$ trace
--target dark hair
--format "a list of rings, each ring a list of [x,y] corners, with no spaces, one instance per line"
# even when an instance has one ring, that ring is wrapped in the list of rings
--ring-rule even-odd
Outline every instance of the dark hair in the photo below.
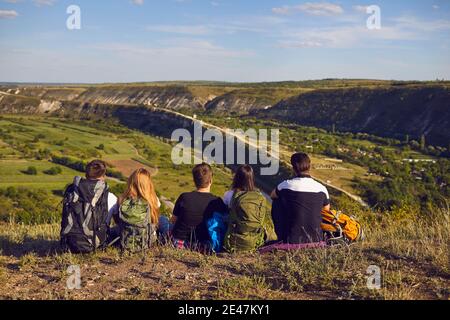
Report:
[[[89,179],[97,179],[101,178],[106,175],[107,168],[105,162],[101,160],[94,160],[87,164],[86,169],[86,178]]]
[[[309,157],[306,153],[297,153],[291,156],[291,164],[296,174],[298,175],[309,172],[311,165],[311,161]]]
[[[232,188],[233,190],[246,191],[253,191],[255,190],[255,186],[254,173],[252,167],[248,165],[242,165],[237,168],[233,179]]]
[[[211,167],[210,165],[206,163],[202,163],[202,164],[197,165],[192,169],[193,178],[195,185],[198,189],[207,187],[212,181],[213,176],[213,172]]]

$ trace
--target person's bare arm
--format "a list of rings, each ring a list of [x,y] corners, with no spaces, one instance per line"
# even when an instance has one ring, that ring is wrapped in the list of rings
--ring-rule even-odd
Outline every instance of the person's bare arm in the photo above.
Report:
[[[331,203],[329,194],[327,189],[324,186],[324,190],[326,197],[326,198],[323,204],[324,206],[323,205],[323,210],[328,211],[332,210],[331,209],[331,207],[330,203]]]
[[[274,200],[278,199],[278,196],[276,192],[276,189],[274,189],[271,194],[270,196],[272,200]]]
[[[181,195],[177,200],[175,203],[171,218],[170,217],[170,222],[173,224],[175,224],[177,220],[179,215],[180,215],[181,208],[181,204],[183,200],[183,195]]]

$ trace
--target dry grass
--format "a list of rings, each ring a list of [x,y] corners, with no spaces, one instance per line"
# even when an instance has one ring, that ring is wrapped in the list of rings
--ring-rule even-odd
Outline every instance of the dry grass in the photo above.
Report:
[[[60,252],[58,248],[59,225],[28,226],[13,224],[0,224],[0,243],[2,250],[0,257],[0,298],[5,299],[390,299],[449,299],[449,245],[450,233],[448,212],[438,212],[435,216],[427,219],[399,214],[395,216],[365,216],[364,222],[367,234],[366,240],[349,247],[336,247],[303,251],[281,252],[263,255],[255,254],[206,256],[196,252],[176,250],[168,246],[156,247],[148,251],[144,262],[141,255],[121,255],[119,251],[113,248],[90,255],[75,255]],[[83,287],[79,290],[68,290],[65,285],[68,278],[67,269],[71,265],[80,265]],[[374,264],[381,269],[381,290],[371,290],[367,288],[367,267]]]

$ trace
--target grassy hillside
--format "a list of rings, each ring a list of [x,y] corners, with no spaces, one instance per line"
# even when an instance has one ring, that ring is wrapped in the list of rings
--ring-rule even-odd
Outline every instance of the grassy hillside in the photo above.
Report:
[[[282,157],[285,161],[293,151],[305,151],[313,155],[313,175],[368,199],[373,209],[363,209],[348,197],[332,196],[333,207],[356,216],[362,222],[367,234],[366,240],[355,245],[286,253],[205,256],[194,252],[178,251],[165,245],[152,248],[143,262],[141,255],[122,255],[115,248],[92,255],[77,256],[61,252],[58,247],[61,192],[74,176],[83,174],[79,166],[94,158],[102,158],[111,165],[109,183],[116,194],[123,190],[126,176],[136,168],[144,166],[151,170],[159,196],[173,202],[181,192],[192,190],[191,166],[174,166],[170,160],[172,145],[167,139],[152,134],[168,135],[173,125],[182,127],[183,121],[144,107],[130,105],[110,107],[114,102],[86,104],[72,101],[64,103],[61,114],[65,118],[37,115],[6,115],[0,117],[0,282],[4,284],[0,289],[0,299],[177,299],[181,298],[210,299],[450,299],[449,244],[449,213],[445,205],[449,198],[450,179],[449,162],[445,155],[448,150],[406,137],[402,139],[388,139],[362,133],[343,132],[335,124],[326,130],[293,124],[290,118],[277,121],[246,116],[218,116],[213,113],[199,113],[198,117],[223,127],[238,128],[280,128]],[[400,86],[414,91],[433,84],[357,80],[347,81],[330,79],[326,81],[244,84],[196,82],[176,83],[177,90],[158,88],[158,92],[182,93],[177,102],[177,107],[186,106],[186,97],[197,102],[225,97],[252,99],[269,103],[282,95],[303,93],[292,100],[318,92],[325,85],[338,91],[349,86],[362,88],[349,90],[392,90],[385,87]],[[112,99],[108,92],[114,92],[114,99],[139,99],[144,92],[149,98],[155,91],[145,93],[146,87],[175,85],[173,83],[123,85],[116,93],[113,85],[54,87],[50,92],[45,88],[35,88],[31,95],[51,99],[72,95],[96,98],[95,88],[102,88],[106,99]],[[40,99],[23,96],[1,95],[0,106],[4,112],[36,113]],[[231,171],[223,166],[215,166],[214,193],[222,195],[231,182]],[[82,275],[82,290],[66,290],[67,266],[80,264]],[[380,267],[382,274],[382,289],[367,290],[367,268],[372,265]],[[404,158],[431,161],[427,162],[404,162]],[[163,214],[171,215],[163,200]],[[131,87],[133,95],[127,95],[127,87]]]
[[[35,193],[29,194],[28,198],[17,198],[15,192],[5,192],[10,188],[39,191],[43,193],[44,200],[50,204],[51,210],[47,217],[58,220],[60,214],[58,205],[62,191],[75,175],[84,175],[78,170],[56,163],[53,159],[66,157],[72,161],[86,162],[95,158],[101,158],[111,165],[113,172],[119,172],[125,177],[138,167],[146,167],[153,172],[155,185],[159,194],[173,203],[182,192],[194,190],[191,174],[191,166],[176,166],[171,164],[171,145],[157,138],[130,130],[118,124],[108,124],[71,121],[53,118],[3,116],[0,121],[0,192],[0,208],[0,220],[8,221],[13,213],[17,221],[22,221],[21,216],[27,221],[41,221],[38,213],[34,214],[32,205]],[[228,188],[230,181],[230,172],[224,168],[216,168],[213,192],[222,195]],[[117,194],[125,187],[125,179],[110,178],[109,183]],[[54,174],[47,172],[54,167],[61,168],[60,172]],[[27,172],[31,166],[37,171],[32,174]]]
[[[447,147],[450,140],[450,134],[447,129],[450,125],[450,90],[444,86],[412,87],[399,88],[395,87],[371,89],[365,88],[357,88],[333,90],[328,89],[310,92],[282,101],[271,108],[258,113],[258,117],[265,117],[269,119],[277,119],[297,123],[303,125],[330,129],[334,126],[339,131],[361,132],[399,139],[404,139],[408,135],[413,139],[418,140],[423,134],[429,144]]]
[[[29,226],[0,223],[0,280],[3,284],[0,289],[0,299],[234,299],[399,299],[403,300],[432,299],[450,299],[449,232],[449,212],[437,212],[436,216],[426,219],[411,212],[397,212],[388,217],[378,216],[361,212],[367,234],[367,240],[349,247],[336,247],[285,253],[254,254],[205,256],[195,252],[176,250],[166,246],[159,246],[151,249],[143,260],[141,254],[131,255],[121,255],[115,248],[92,255],[78,256],[60,252],[58,247],[59,224]],[[82,285],[80,290],[68,290],[65,285],[69,275],[66,268],[71,265],[80,265]],[[371,290],[367,288],[367,268],[375,265],[381,269],[381,290]]]

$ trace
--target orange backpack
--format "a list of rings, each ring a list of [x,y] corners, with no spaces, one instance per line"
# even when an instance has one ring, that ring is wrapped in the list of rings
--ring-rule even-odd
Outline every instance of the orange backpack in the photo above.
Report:
[[[348,243],[352,243],[356,241],[364,239],[364,233],[360,223],[354,218],[343,213],[339,211],[331,210],[322,210],[322,220],[321,227],[325,234],[325,239],[330,243],[343,242]]]

